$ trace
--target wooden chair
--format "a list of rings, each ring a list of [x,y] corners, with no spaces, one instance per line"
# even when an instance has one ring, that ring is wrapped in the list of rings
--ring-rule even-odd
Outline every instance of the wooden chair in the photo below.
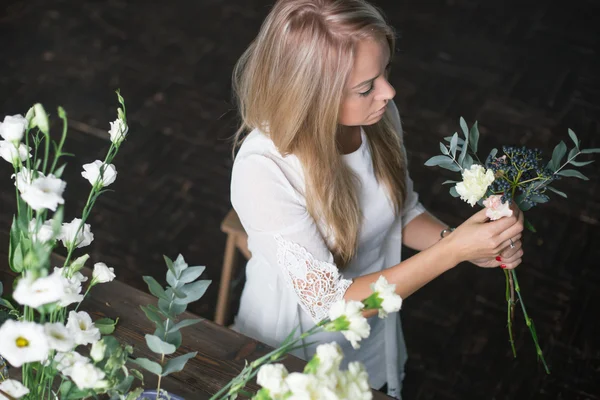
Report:
[[[227,234],[227,238],[218,297],[215,318],[215,324],[224,325],[228,314],[231,290],[231,283],[237,261],[238,251],[248,260],[252,255],[248,249],[248,237],[235,211],[232,208],[221,223],[221,230]]]

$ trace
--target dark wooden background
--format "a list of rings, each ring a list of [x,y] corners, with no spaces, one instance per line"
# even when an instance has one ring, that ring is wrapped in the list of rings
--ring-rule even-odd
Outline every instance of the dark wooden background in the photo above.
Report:
[[[35,102],[42,102],[54,116],[58,104],[66,109],[72,124],[66,148],[77,155],[67,168],[67,219],[79,216],[89,185],[80,175],[81,165],[97,159],[106,152],[108,122],[115,119],[116,99],[112,91],[120,87],[128,105],[131,133],[116,160],[119,176],[110,193],[100,199],[90,221],[96,239],[88,249],[93,260],[114,266],[121,281],[144,289],[141,275],[164,276],[163,254],[174,257],[181,252],[191,264],[207,265],[206,277],[214,282],[206,296],[192,308],[207,318],[213,315],[225,239],[218,227],[229,207],[230,138],[237,124],[230,91],[230,74],[234,63],[255,34],[272,1],[264,0],[83,1],[63,0],[3,0],[0,15],[0,115],[23,113]],[[425,160],[438,152],[438,140],[457,130],[459,117],[480,121],[482,152],[502,144],[521,144],[550,151],[559,140],[568,141],[567,128],[571,127],[588,147],[600,147],[599,1],[585,0],[567,2],[446,0],[409,1],[378,0],[400,35],[391,78],[404,122],[412,175],[426,207],[454,226],[474,212],[467,204],[451,198],[440,184],[452,174],[423,166]],[[540,233],[525,236],[526,259],[519,269],[520,284],[553,374],[547,377],[537,364],[528,331],[520,319],[516,326],[519,357],[513,361],[506,336],[503,273],[464,265],[444,275],[404,302],[403,316],[410,357],[404,395],[408,399],[600,399],[600,331],[597,321],[600,310],[600,231],[599,163],[583,168],[591,181],[563,180],[556,186],[569,193],[569,200],[553,197],[552,202],[527,214]],[[9,164],[0,165],[0,228],[7,233],[15,206]]]

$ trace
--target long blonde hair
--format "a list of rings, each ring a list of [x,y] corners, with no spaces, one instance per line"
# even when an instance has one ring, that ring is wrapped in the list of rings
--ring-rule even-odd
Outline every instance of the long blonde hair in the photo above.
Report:
[[[265,20],[258,35],[236,64],[233,75],[233,87],[238,103],[242,123],[235,137],[235,149],[241,142],[245,133],[256,128],[268,134],[282,155],[295,154],[302,164],[306,181],[306,198],[308,210],[315,220],[324,222],[335,238],[331,250],[340,266],[346,265],[353,257],[357,248],[362,216],[358,199],[355,176],[342,159],[337,142],[339,109],[347,80],[352,68],[357,41],[369,38],[386,43],[393,55],[395,39],[394,32],[377,9],[363,0],[279,0]],[[405,158],[399,136],[394,127],[390,116],[388,111],[378,123],[364,128],[372,154],[375,175],[387,188],[397,214],[401,208],[405,195]]]

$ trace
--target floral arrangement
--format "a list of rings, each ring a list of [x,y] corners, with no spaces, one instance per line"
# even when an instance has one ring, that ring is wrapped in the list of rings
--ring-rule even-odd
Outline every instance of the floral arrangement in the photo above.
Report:
[[[64,158],[71,155],[63,151],[68,129],[67,115],[60,106],[57,115],[62,121],[62,133],[58,141],[52,140],[48,115],[41,104],[35,105],[24,115],[7,116],[0,125],[0,157],[12,165],[17,207],[10,231],[9,266],[17,276],[13,284],[12,301],[0,298],[0,400],[79,399],[105,397],[114,400],[134,400],[148,398],[177,398],[161,389],[161,378],[182,370],[196,352],[169,358],[182,344],[181,329],[202,321],[198,319],[177,320],[189,304],[203,296],[211,281],[198,280],[205,267],[188,265],[180,254],[174,262],[165,256],[167,287],[162,287],[152,276],[143,277],[150,291],[157,299],[157,305],[142,305],[145,316],[156,325],[154,333],[145,335],[147,347],[158,356],[156,361],[145,358],[132,358],[133,347],[122,344],[112,335],[118,322],[105,318],[94,321],[88,313],[78,309],[95,285],[111,282],[116,277],[114,269],[101,262],[94,263],[91,280],[82,272],[90,255],[75,256],[76,251],[90,245],[94,238],[88,219],[96,201],[116,179],[117,171],[112,162],[128,134],[125,103],[118,90],[117,119],[109,124],[110,145],[105,158],[83,165],[82,177],[89,181],[91,188],[80,218],[64,223],[64,193],[67,184],[61,177],[65,167]],[[368,383],[368,376],[361,363],[350,363],[347,372],[339,369],[343,356],[338,344],[321,345],[302,373],[289,373],[279,363],[289,352],[305,345],[305,339],[321,331],[340,331],[356,349],[361,340],[369,336],[370,327],[362,312],[377,309],[380,319],[400,309],[402,301],[395,293],[395,285],[389,285],[383,276],[372,286],[373,294],[363,301],[340,301],[332,307],[327,318],[295,338],[295,329],[280,347],[247,365],[240,374],[212,398],[236,398],[239,394],[258,399],[316,398],[327,392],[341,399],[370,399],[372,395]],[[145,392],[143,387],[132,388],[135,378],[143,383],[143,373],[128,366],[129,362],[158,377],[156,392]],[[51,266],[50,255],[59,244],[66,248],[67,254],[62,266]],[[262,388],[256,395],[245,392],[244,387],[255,376]],[[22,382],[7,377],[7,364],[21,369]],[[4,289],[0,281],[0,296]]]
[[[513,215],[509,206],[513,202],[521,211],[526,211],[539,204],[550,201],[548,194],[552,192],[566,198],[566,194],[551,186],[551,183],[564,177],[574,177],[588,181],[586,176],[574,168],[590,164],[595,160],[584,161],[576,160],[580,155],[600,153],[600,148],[581,149],[581,144],[575,133],[569,128],[568,133],[574,145],[570,151],[563,140],[554,149],[551,160],[545,161],[540,150],[521,147],[503,146],[501,156],[496,148],[492,149],[483,163],[477,154],[480,135],[477,122],[469,129],[465,120],[461,116],[460,125],[464,138],[457,133],[444,139],[448,144],[440,143],[441,154],[433,157],[426,161],[426,166],[438,166],[456,172],[461,172],[462,181],[447,180],[442,184],[450,184],[450,194],[454,197],[459,197],[472,206],[478,204],[486,208],[486,215],[491,221]],[[533,320],[528,315],[518,282],[515,269],[509,271],[504,270],[506,283],[507,319],[509,338],[514,358],[516,354],[512,326],[516,304],[515,293],[518,297],[526,324],[529,329],[536,348],[538,359],[542,362],[546,372],[550,373],[539,344]],[[535,228],[525,219],[525,226],[535,233]],[[565,169],[569,164],[573,168]]]

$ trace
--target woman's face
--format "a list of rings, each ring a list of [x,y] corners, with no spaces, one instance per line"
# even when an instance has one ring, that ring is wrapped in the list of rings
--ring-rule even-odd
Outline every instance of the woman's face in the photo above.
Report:
[[[390,52],[388,46],[376,40],[368,39],[361,41],[357,44],[353,66],[342,99],[338,123],[345,126],[358,126],[371,125],[379,121],[385,113],[387,102],[395,96],[395,90],[387,80],[387,71],[390,61]]]

